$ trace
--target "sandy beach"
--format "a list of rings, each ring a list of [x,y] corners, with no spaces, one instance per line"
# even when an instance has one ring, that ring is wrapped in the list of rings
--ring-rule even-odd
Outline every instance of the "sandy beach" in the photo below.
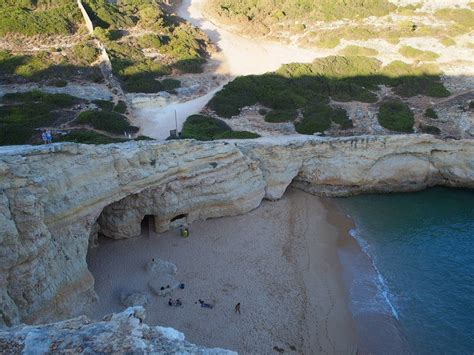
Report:
[[[91,314],[96,318],[125,308],[120,304],[120,295],[136,291],[149,295],[150,301],[147,307],[147,323],[173,327],[184,332],[189,340],[205,346],[220,347],[244,353],[273,353],[276,349],[304,353],[354,353],[357,347],[356,329],[349,308],[337,247],[342,232],[328,221],[328,210],[318,197],[290,188],[281,200],[274,202],[266,201],[257,209],[243,216],[220,218],[195,223],[190,226],[190,238],[181,238],[175,230],[159,235],[144,231],[144,235],[138,239],[119,241],[101,240],[99,247],[89,252],[88,263],[96,281],[95,288],[100,300]],[[178,269],[176,278],[186,286],[183,290],[177,289],[168,297],[159,297],[153,294],[148,286],[150,275],[144,267],[154,257],[174,263]],[[167,302],[169,297],[182,300],[183,307],[170,307]],[[214,305],[213,309],[202,308],[197,302],[199,298]],[[234,305],[241,302],[241,315],[234,314]]]

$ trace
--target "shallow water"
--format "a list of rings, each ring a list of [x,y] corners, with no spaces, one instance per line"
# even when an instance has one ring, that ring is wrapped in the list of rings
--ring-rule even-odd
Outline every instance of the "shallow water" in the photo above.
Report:
[[[358,242],[363,252],[356,255],[346,249],[341,252],[342,263],[352,268],[349,288],[352,300],[351,308],[355,318],[368,319],[372,314],[375,318],[385,315],[393,321],[384,323],[386,327],[395,324],[396,332],[392,329],[388,333],[398,333],[402,342],[406,341],[411,352],[418,354],[473,354],[474,347],[474,191],[439,188],[434,188],[422,192],[402,194],[357,196],[337,200],[345,212],[352,217],[358,228],[351,233]],[[383,341],[375,346],[379,353],[385,353]],[[381,326],[375,333],[384,331]]]

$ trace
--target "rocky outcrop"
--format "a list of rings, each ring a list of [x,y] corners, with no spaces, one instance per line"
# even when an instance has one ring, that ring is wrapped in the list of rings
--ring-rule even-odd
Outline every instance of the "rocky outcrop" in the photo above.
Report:
[[[29,326],[0,330],[0,353],[5,354],[143,354],[210,354],[229,355],[237,353],[221,349],[209,349],[197,346],[186,341],[183,334],[171,328],[158,327],[150,327],[144,323],[145,313],[143,307],[131,307],[120,313],[111,315],[99,322],[92,322],[85,317],[81,317],[53,324],[38,326]]]
[[[98,231],[112,238],[129,238],[141,234],[140,224],[144,216],[153,216],[157,231],[164,231],[176,222],[189,223],[197,220],[245,213],[257,207],[263,198],[276,199],[281,197],[290,183],[309,192],[332,196],[341,196],[365,192],[412,191],[435,185],[474,187],[474,140],[439,140],[427,135],[399,135],[382,137],[333,138],[300,136],[226,142],[173,141],[164,143],[150,142],[132,142],[112,145],[94,146],[65,143],[48,146],[2,147],[0,153],[0,324],[12,325],[20,322],[35,323],[53,320],[80,313],[84,305],[94,299],[93,279],[87,268],[86,257],[88,247],[94,240]]]

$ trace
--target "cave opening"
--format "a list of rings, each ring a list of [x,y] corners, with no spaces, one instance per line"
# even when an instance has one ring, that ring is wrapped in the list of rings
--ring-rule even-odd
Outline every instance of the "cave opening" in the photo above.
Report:
[[[141,223],[141,235],[146,235],[151,236],[151,235],[156,233],[155,219],[155,215],[145,215]]]

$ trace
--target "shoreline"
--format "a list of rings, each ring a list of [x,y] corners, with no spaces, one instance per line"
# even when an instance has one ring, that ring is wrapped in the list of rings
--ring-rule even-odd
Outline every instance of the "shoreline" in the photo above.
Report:
[[[101,300],[91,311],[90,315],[100,319],[103,315],[123,309],[119,301],[121,293],[137,291],[148,294],[151,299],[147,308],[148,324],[169,326],[184,332],[189,340],[204,346],[216,346],[245,353],[268,353],[280,349],[290,352],[315,353],[325,352],[355,353],[358,343],[355,324],[349,309],[349,299],[343,280],[342,267],[338,257],[338,247],[341,231],[327,220],[331,212],[320,198],[290,187],[281,200],[274,202],[264,201],[260,207],[246,215],[213,219],[190,224],[191,238],[180,238],[175,231],[123,241],[102,240],[99,248],[90,251],[88,257],[89,267],[96,280],[95,288]],[[186,285],[185,290],[176,290],[168,297],[159,297],[152,294],[147,286],[150,276],[143,267],[153,256],[173,263],[179,268],[175,278]],[[183,306],[178,308],[167,306],[169,297],[182,299]],[[198,298],[215,305],[212,310],[199,307]],[[242,315],[234,315],[234,304],[242,303]]]
[[[402,330],[392,305],[388,299],[380,297],[380,293],[388,290],[381,290],[380,287],[386,287],[382,275],[380,275],[374,262],[363,248],[354,234],[358,231],[357,225],[353,219],[345,213],[343,207],[338,202],[338,198],[326,198],[322,200],[328,211],[328,222],[340,226],[339,230],[338,249],[339,259],[342,265],[342,273],[345,285],[348,292],[349,306],[357,329],[358,349],[361,353],[381,353],[390,354],[411,353],[410,348]]]

